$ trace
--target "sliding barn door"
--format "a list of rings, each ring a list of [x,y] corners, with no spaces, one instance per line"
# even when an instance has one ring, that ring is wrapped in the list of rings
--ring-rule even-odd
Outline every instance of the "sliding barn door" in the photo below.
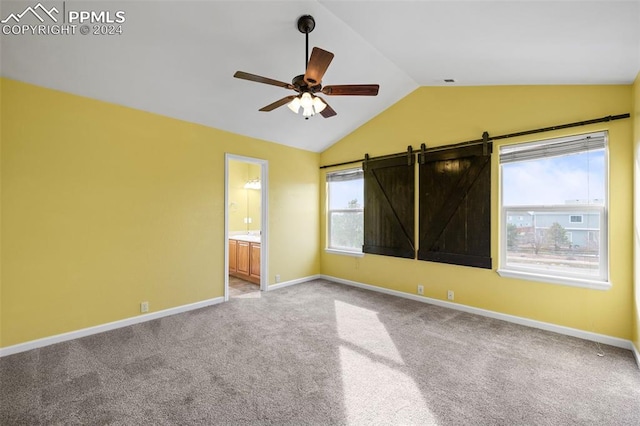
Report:
[[[414,154],[409,156],[390,159],[368,161],[364,163],[364,206],[364,241],[363,252],[367,253],[415,259],[414,223],[415,209],[415,167]]]
[[[492,268],[490,243],[491,207],[490,202],[491,180],[491,144],[484,148],[480,145],[424,153],[419,155],[419,204],[419,244],[418,259],[422,260],[485,268]]]

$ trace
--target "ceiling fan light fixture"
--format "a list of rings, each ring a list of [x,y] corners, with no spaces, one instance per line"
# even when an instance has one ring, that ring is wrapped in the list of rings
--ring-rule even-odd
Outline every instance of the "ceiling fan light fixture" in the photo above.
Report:
[[[319,97],[314,96],[308,92],[304,92],[299,96],[292,99],[293,100],[286,105],[292,111],[297,114],[300,112],[301,107],[303,112],[302,115],[307,119],[312,116],[323,111],[327,106]]]
[[[326,107],[326,104],[318,97],[314,97],[313,101],[313,105],[315,112],[315,113],[319,113],[323,111]]]
[[[297,114],[298,114],[301,104],[300,99],[299,97],[295,97],[291,102],[287,104],[287,107],[293,112]]]
[[[304,92],[301,96],[300,102],[301,106],[305,109],[310,109],[313,105],[313,99],[310,93],[308,92]]]
[[[306,118],[310,117],[314,115],[314,112],[312,107],[306,108],[303,107],[303,113],[302,115]]]
[[[303,109],[303,116],[306,118],[310,117],[314,115],[314,111],[313,107],[314,105],[314,101],[312,95],[308,92],[303,92],[300,98],[300,104]]]

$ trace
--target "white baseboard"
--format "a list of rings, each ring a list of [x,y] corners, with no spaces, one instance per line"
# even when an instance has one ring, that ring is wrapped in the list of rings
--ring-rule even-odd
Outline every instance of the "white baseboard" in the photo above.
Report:
[[[426,303],[475,314],[570,336],[631,350],[640,370],[640,353],[631,341],[614,337],[558,325],[469,306],[407,293],[321,274],[305,277],[267,286],[269,291],[307,282],[317,279],[322,279],[341,284],[347,285]],[[31,341],[3,348],[0,348],[0,357],[6,356],[58,343],[92,335],[164,317],[222,303],[225,298],[219,297],[211,299],[125,319],[96,326]]]
[[[294,285],[303,283],[317,279],[323,278],[318,274],[315,275],[309,276],[297,279],[270,285],[267,287],[267,291],[275,290]]]
[[[0,357],[6,356],[50,345],[112,330],[176,314],[225,302],[223,297],[216,298],[155,312],[100,325],[47,337],[3,348],[0,348]],[[268,291],[275,290],[289,286],[299,284],[321,278],[321,275],[314,275],[267,286]]]
[[[218,304],[224,301],[224,297],[220,297],[180,306],[125,319],[112,322],[52,336],[31,341],[3,348],[0,348],[0,357],[6,356],[50,345],[112,330],[168,316]]]
[[[636,350],[631,341],[619,338],[572,328],[516,316],[483,309],[441,300],[402,292],[334,277],[321,274],[321,278],[334,282],[361,288],[421,302],[431,304],[478,315],[496,319],[566,335],[630,350]],[[640,369],[639,355],[637,351],[634,351]]]

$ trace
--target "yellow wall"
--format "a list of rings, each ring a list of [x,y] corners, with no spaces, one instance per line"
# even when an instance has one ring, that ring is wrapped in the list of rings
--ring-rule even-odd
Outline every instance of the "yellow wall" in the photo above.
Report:
[[[633,141],[640,154],[640,76],[634,86],[498,87],[420,88],[320,155],[127,108],[0,78],[0,347],[139,315],[139,302],[149,300],[151,312],[222,296],[224,271],[224,152],[269,160],[269,284],[277,273],[285,281],[320,273],[415,294],[416,284],[424,284],[426,297],[446,299],[446,289],[455,290],[458,303],[628,339],[640,347],[638,301],[633,305],[632,252]],[[543,134],[543,138],[605,129],[610,131],[610,248],[612,289],[604,292],[499,277],[495,271],[368,255],[361,259],[324,253],[325,240],[324,205],[324,171],[318,176],[318,165],[401,151],[408,145],[443,145],[480,137],[483,130],[498,134],[633,111],[636,122],[625,120]],[[496,155],[493,160],[492,255],[496,269],[498,257],[498,168]],[[531,137],[510,140],[506,143],[536,139]]]
[[[635,217],[634,224],[634,252],[635,256],[634,279],[634,289],[635,293],[634,302],[634,306],[632,315],[633,327],[632,340],[636,348],[640,353],[640,73],[639,73],[633,86],[633,104],[632,115],[634,126],[633,138],[634,142],[635,183],[634,196],[635,205],[634,212]]]
[[[210,128],[2,78],[1,83],[1,265],[1,347],[139,315],[139,302],[149,300],[151,312],[223,296],[224,262],[224,152],[269,160],[269,194],[269,284],[277,273],[285,281],[319,273],[318,236],[318,175],[319,155]]]
[[[498,193],[498,157],[494,154],[492,164],[492,250],[494,270],[489,270],[372,255],[357,258],[321,252],[322,273],[341,278],[415,294],[417,285],[424,284],[426,297],[446,300],[446,290],[454,290],[457,303],[626,339],[631,338],[632,286],[632,200],[633,194],[632,121],[628,119],[496,142],[494,152],[504,143],[511,143],[600,130],[610,130],[610,263],[612,287],[608,292],[499,277],[495,270],[498,265]],[[631,106],[631,86],[507,86],[485,87],[421,87],[321,154],[321,165],[362,158],[366,152],[373,156],[403,151],[411,144],[417,150],[423,141],[430,147],[481,138],[483,130],[495,135],[630,112]],[[321,250],[325,247],[326,223],[321,214]],[[321,207],[324,211],[324,186],[321,186]],[[320,182],[324,181],[324,172],[320,172]]]
[[[229,169],[229,232],[261,231],[261,214],[260,201],[261,191],[253,189],[245,189],[244,186],[249,179],[255,179],[260,177],[260,165],[256,164],[232,160],[229,160]],[[251,223],[245,223],[244,218],[251,218]]]

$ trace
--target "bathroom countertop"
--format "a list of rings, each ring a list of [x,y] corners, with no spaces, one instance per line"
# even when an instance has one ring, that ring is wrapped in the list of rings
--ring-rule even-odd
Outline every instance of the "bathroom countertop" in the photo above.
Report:
[[[237,240],[242,241],[248,242],[259,243],[261,242],[261,236],[259,235],[243,234],[239,234],[241,235],[229,235],[229,239]]]

